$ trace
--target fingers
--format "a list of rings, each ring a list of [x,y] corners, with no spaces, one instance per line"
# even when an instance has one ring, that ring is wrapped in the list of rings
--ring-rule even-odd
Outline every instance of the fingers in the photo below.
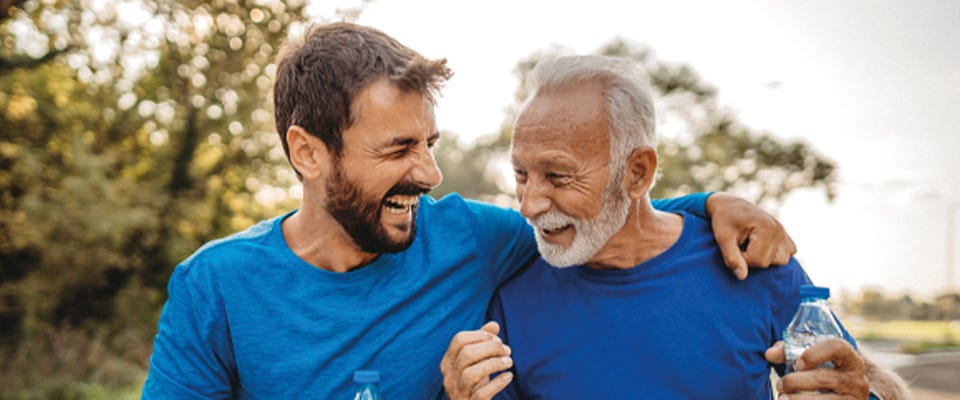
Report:
[[[481,327],[481,331],[485,331],[494,335],[498,335],[500,330],[499,324],[495,321],[490,321]]]
[[[781,235],[779,241],[776,245],[776,249],[771,260],[771,265],[785,265],[789,263],[790,259],[796,252],[796,246],[792,239],[783,230],[783,235]]]
[[[839,338],[831,338],[816,343],[805,351],[797,361],[798,372],[788,374],[781,379],[782,392],[790,394],[802,391],[828,391],[835,395],[845,399],[851,398],[864,399],[868,397],[869,391],[869,384],[866,379],[866,372],[863,360],[850,344]],[[817,368],[828,361],[834,363],[834,368]],[[802,397],[791,395],[790,399],[796,400]]]
[[[716,193],[707,198],[707,210],[712,220],[712,226],[725,262],[739,280],[747,276],[749,267],[767,267],[771,265],[783,265],[789,263],[791,256],[796,253],[796,246],[786,233],[784,228],[773,216],[749,202],[734,196]]]
[[[789,236],[782,225],[767,214],[767,219],[756,225],[749,233],[749,245],[746,250],[745,257],[748,265],[752,267],[767,267],[771,265],[786,265],[797,250],[795,243]]]
[[[786,362],[785,353],[785,347],[783,341],[779,341],[765,351],[765,359],[769,362],[773,364],[783,364]]]
[[[475,393],[479,393],[482,388],[491,386],[489,385],[498,381],[488,379],[491,375],[501,371],[505,371],[513,365],[512,359],[506,355],[502,357],[489,358],[472,365],[463,370],[461,377],[457,383],[459,386],[458,390],[462,392]],[[492,394],[497,394],[498,390]]]
[[[796,254],[797,250],[796,244],[788,234],[784,231],[784,238],[783,242],[781,246],[783,251],[782,258],[775,259],[775,263],[778,265],[785,265],[790,262],[790,258]]]
[[[474,344],[494,340],[500,342],[498,335],[499,331],[499,326],[496,322],[492,321],[484,325],[480,330],[470,331],[462,331],[457,333],[451,341],[445,354],[441,362],[441,370],[451,367],[456,358],[464,347]]]
[[[513,374],[509,372],[505,372],[500,374],[488,383],[477,388],[470,399],[484,400],[488,400],[493,398],[497,394],[507,387],[507,386],[512,380]]]
[[[719,229],[715,231],[716,233],[716,238],[724,259],[725,263],[739,280],[745,279],[748,273],[748,266],[740,247],[736,232],[732,230],[723,229]]]
[[[484,325],[481,329],[473,331],[462,331],[455,335],[441,361],[440,369],[444,377],[444,387],[450,399],[465,399],[470,398],[480,390],[490,391],[495,389],[494,394],[500,391],[496,388],[503,382],[496,379],[490,381],[489,376],[495,373],[509,369],[514,363],[509,356],[511,351],[509,347],[503,344],[498,335],[500,326],[493,321]],[[498,379],[506,379],[509,384],[510,376]]]
[[[746,260],[749,266],[754,267],[769,267],[777,254],[781,239],[782,233],[775,231],[768,226],[762,228],[758,227],[752,230],[749,235],[749,239],[750,243],[745,253]]]
[[[802,353],[798,360],[797,365],[798,370],[806,370],[813,369],[822,364],[828,362],[832,362],[837,370],[865,372],[865,367],[864,362],[850,344],[844,340],[839,338],[829,338],[817,342]]]
[[[790,399],[799,398],[792,395],[802,392],[826,392],[845,399],[866,399],[869,395],[869,385],[862,373],[858,376],[852,373],[828,368],[816,368],[812,370],[791,373],[784,376],[778,385],[782,394],[791,394]],[[823,394],[816,399],[825,398]]]
[[[776,400],[849,400],[860,399],[857,397],[852,397],[838,394],[828,393],[819,393],[815,392],[786,394],[783,392]]]

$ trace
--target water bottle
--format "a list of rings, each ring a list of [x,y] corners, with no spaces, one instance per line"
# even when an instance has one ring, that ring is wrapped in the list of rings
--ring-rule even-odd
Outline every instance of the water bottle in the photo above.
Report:
[[[796,371],[795,362],[805,350],[818,341],[830,337],[843,337],[842,332],[831,311],[828,301],[830,294],[829,288],[806,285],[800,287],[800,293],[802,298],[801,303],[795,315],[789,325],[784,329],[783,336],[787,363],[786,368],[787,373]],[[833,368],[832,363],[828,362],[819,367],[823,368]]]
[[[379,391],[378,384],[380,380],[379,372],[374,370],[359,370],[354,373],[353,379],[356,386],[356,392],[354,400],[380,400],[381,398]]]

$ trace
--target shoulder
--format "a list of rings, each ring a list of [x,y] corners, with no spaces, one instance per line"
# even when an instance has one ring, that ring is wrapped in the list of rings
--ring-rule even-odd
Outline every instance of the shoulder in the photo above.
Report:
[[[696,237],[714,239],[714,234],[712,228],[711,222],[708,220],[695,214],[684,211],[675,212],[683,217],[683,230],[691,236]]]
[[[273,247],[270,243],[270,237],[278,226],[280,221],[289,214],[261,221],[242,231],[205,243],[176,267],[174,277],[178,276],[182,279],[195,279],[205,276],[219,273],[219,269],[234,268],[257,259],[256,254],[268,251]]]
[[[531,299],[541,292],[549,292],[555,289],[564,279],[563,275],[574,272],[575,267],[567,268],[561,268],[553,267],[541,257],[538,258],[524,265],[505,282],[498,289],[502,297],[513,299]]]
[[[457,193],[452,193],[446,195],[439,199],[434,199],[428,196],[423,196],[421,199],[422,212],[427,216],[439,217],[482,218],[522,218],[517,211],[492,204],[470,199],[466,199]]]
[[[515,210],[475,200],[461,198],[459,194],[453,193],[436,200],[424,195],[421,200],[421,210],[418,210],[418,225],[423,227],[424,231],[429,231],[431,235],[441,234],[445,236],[460,237],[481,243],[502,245],[501,241],[514,239],[518,236],[526,236],[529,227],[524,218]]]
[[[792,258],[785,266],[771,266],[767,268],[751,268],[746,281],[742,282],[735,279],[723,261],[723,257],[714,235],[710,221],[701,217],[685,212],[680,212],[684,219],[684,230],[681,237],[681,251],[678,257],[679,264],[686,267],[684,271],[708,278],[705,283],[712,286],[720,282],[730,286],[732,291],[747,293],[791,291],[808,281],[807,276],[796,259]]]

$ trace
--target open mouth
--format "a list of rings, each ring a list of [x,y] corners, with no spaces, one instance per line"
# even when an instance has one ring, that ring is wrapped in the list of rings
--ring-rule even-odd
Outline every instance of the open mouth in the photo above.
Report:
[[[559,234],[573,228],[573,225],[567,224],[569,225],[565,225],[558,227],[553,228],[549,228],[541,227],[540,229],[541,233],[545,236],[550,236]]]
[[[383,206],[386,211],[391,214],[402,215],[407,213],[418,206],[419,200],[419,196],[413,195],[394,195],[386,198],[384,201]]]

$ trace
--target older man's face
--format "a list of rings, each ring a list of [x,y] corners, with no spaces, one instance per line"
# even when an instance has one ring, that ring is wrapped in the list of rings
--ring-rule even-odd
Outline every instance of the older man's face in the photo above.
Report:
[[[515,127],[512,152],[520,210],[534,228],[541,255],[554,266],[565,267],[586,263],[623,225],[629,211],[630,199],[623,193],[623,171],[616,171],[610,163],[609,125],[606,114],[601,83],[587,83],[539,93],[522,112]]]

